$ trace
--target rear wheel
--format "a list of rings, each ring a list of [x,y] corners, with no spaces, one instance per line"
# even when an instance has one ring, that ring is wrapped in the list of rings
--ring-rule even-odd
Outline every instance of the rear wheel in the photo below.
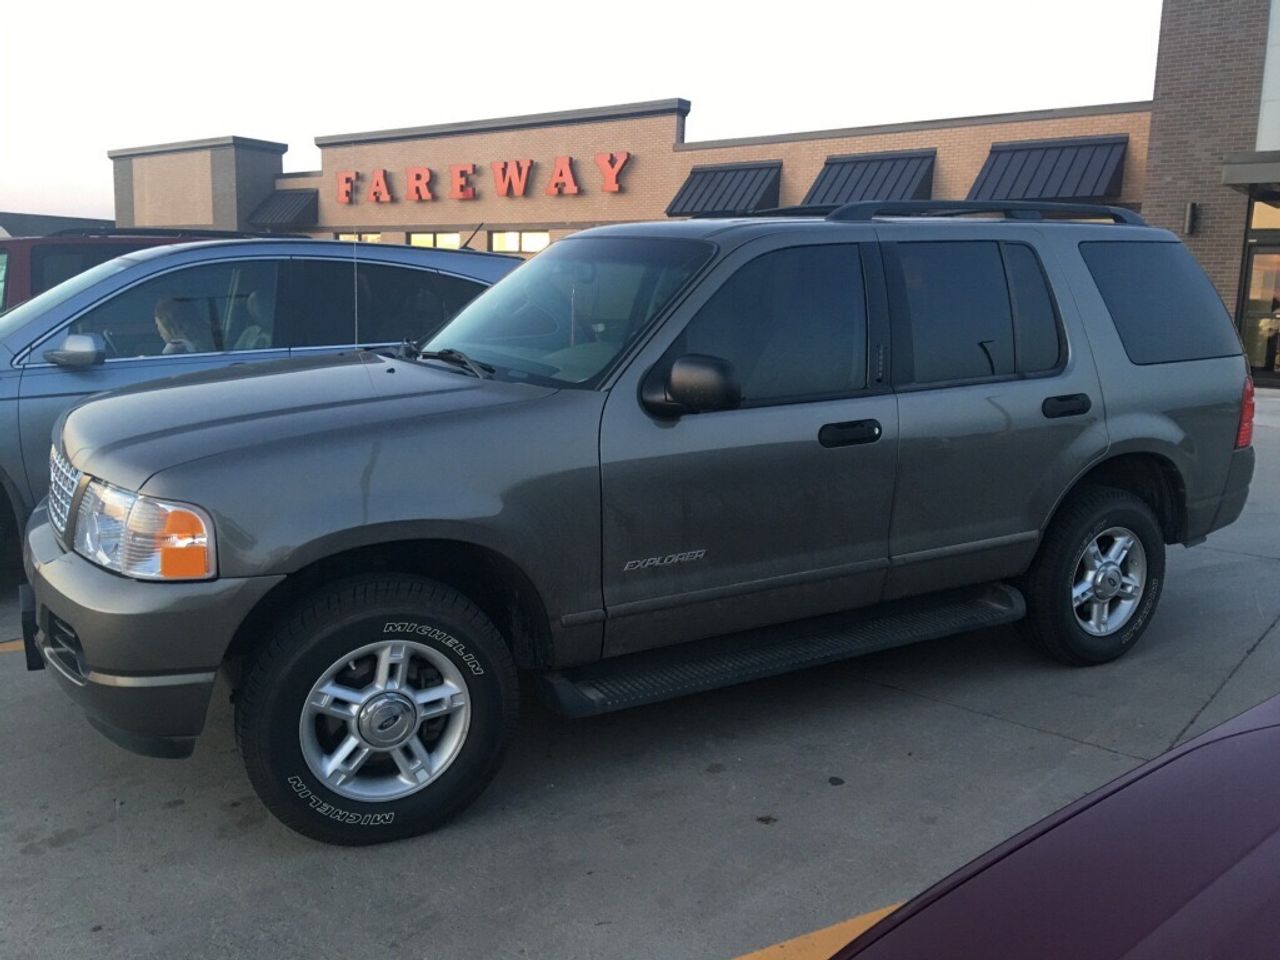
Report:
[[[1061,509],[1051,525],[1025,581],[1028,616],[1024,624],[1035,643],[1051,657],[1073,665],[1099,664],[1114,660],[1132,648],[1148,626],[1163,587],[1166,549],[1157,519],[1146,502],[1125,490],[1098,487],[1080,490]]]
[[[464,597],[447,587],[421,578],[393,576],[346,581],[320,590],[290,615],[246,672],[237,700],[236,735],[253,788],[275,816],[300,833],[333,844],[366,844],[412,836],[440,825],[474,800],[495,773],[514,724],[517,702],[515,669],[508,648],[489,619]]]

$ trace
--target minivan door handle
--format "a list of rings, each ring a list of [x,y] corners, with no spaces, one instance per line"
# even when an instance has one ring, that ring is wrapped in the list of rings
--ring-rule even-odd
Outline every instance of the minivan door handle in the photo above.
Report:
[[[836,447],[876,442],[882,434],[881,424],[875,418],[853,421],[827,424],[821,427],[818,436],[819,442],[825,447]]]
[[[1091,408],[1091,400],[1087,394],[1079,393],[1046,398],[1042,404],[1042,412],[1045,417],[1050,419],[1087,414]]]

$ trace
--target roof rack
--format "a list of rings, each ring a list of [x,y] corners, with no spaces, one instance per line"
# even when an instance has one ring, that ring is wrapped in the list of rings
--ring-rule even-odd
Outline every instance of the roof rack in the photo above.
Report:
[[[766,208],[734,213],[714,212],[700,212],[690,215],[690,219],[716,219],[746,217],[750,218],[759,217],[814,216],[825,217],[840,208],[838,204],[826,205],[800,205]]]
[[[129,228],[113,227],[91,228],[80,227],[58,230],[45,236],[68,237],[119,236],[126,237],[176,237],[202,239],[278,238],[306,238],[305,234],[296,234],[240,231],[209,229],[161,228]]]
[[[828,212],[825,219],[842,222],[870,221],[877,217],[896,216],[948,217],[979,213],[996,213],[1013,220],[1041,220],[1057,218],[1093,219],[1106,218],[1118,224],[1145,226],[1146,222],[1139,214],[1125,208],[1100,204],[1015,201],[922,200],[918,201],[862,201],[845,204]]]

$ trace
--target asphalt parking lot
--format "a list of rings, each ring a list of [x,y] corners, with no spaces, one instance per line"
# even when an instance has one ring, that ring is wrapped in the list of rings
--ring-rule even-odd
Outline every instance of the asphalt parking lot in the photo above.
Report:
[[[1245,517],[1198,548],[1171,550],[1163,602],[1143,643],[1120,663],[1087,670],[1063,668],[1037,657],[1007,628],[947,639],[793,675],[586,721],[564,721],[528,699],[521,734],[495,783],[470,810],[442,833],[368,850],[331,848],[300,838],[273,821],[254,796],[235,752],[226,697],[220,697],[193,759],[180,763],[125,754],[95,733],[45,674],[27,674],[20,651],[0,654],[0,958],[345,957],[356,952],[430,958],[727,958],[908,897],[1004,837],[1130,768],[1280,690],[1280,394],[1261,392],[1255,441],[1260,464]],[[0,641],[18,635],[15,603],[0,607]]]

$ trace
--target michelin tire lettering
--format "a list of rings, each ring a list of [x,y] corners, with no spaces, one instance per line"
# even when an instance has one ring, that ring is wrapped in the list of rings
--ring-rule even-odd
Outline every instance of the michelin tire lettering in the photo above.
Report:
[[[359,814],[347,811],[328,803],[312,792],[301,777],[296,775],[289,777],[288,782],[299,798],[308,802],[312,809],[324,817],[346,824],[364,826],[381,826],[391,824],[396,816],[394,812],[374,814]]]
[[[485,675],[485,670],[475,655],[469,652],[465,644],[450,634],[434,626],[409,621],[385,622],[383,633],[413,634],[435,640],[452,650],[468,668],[475,677]]]

